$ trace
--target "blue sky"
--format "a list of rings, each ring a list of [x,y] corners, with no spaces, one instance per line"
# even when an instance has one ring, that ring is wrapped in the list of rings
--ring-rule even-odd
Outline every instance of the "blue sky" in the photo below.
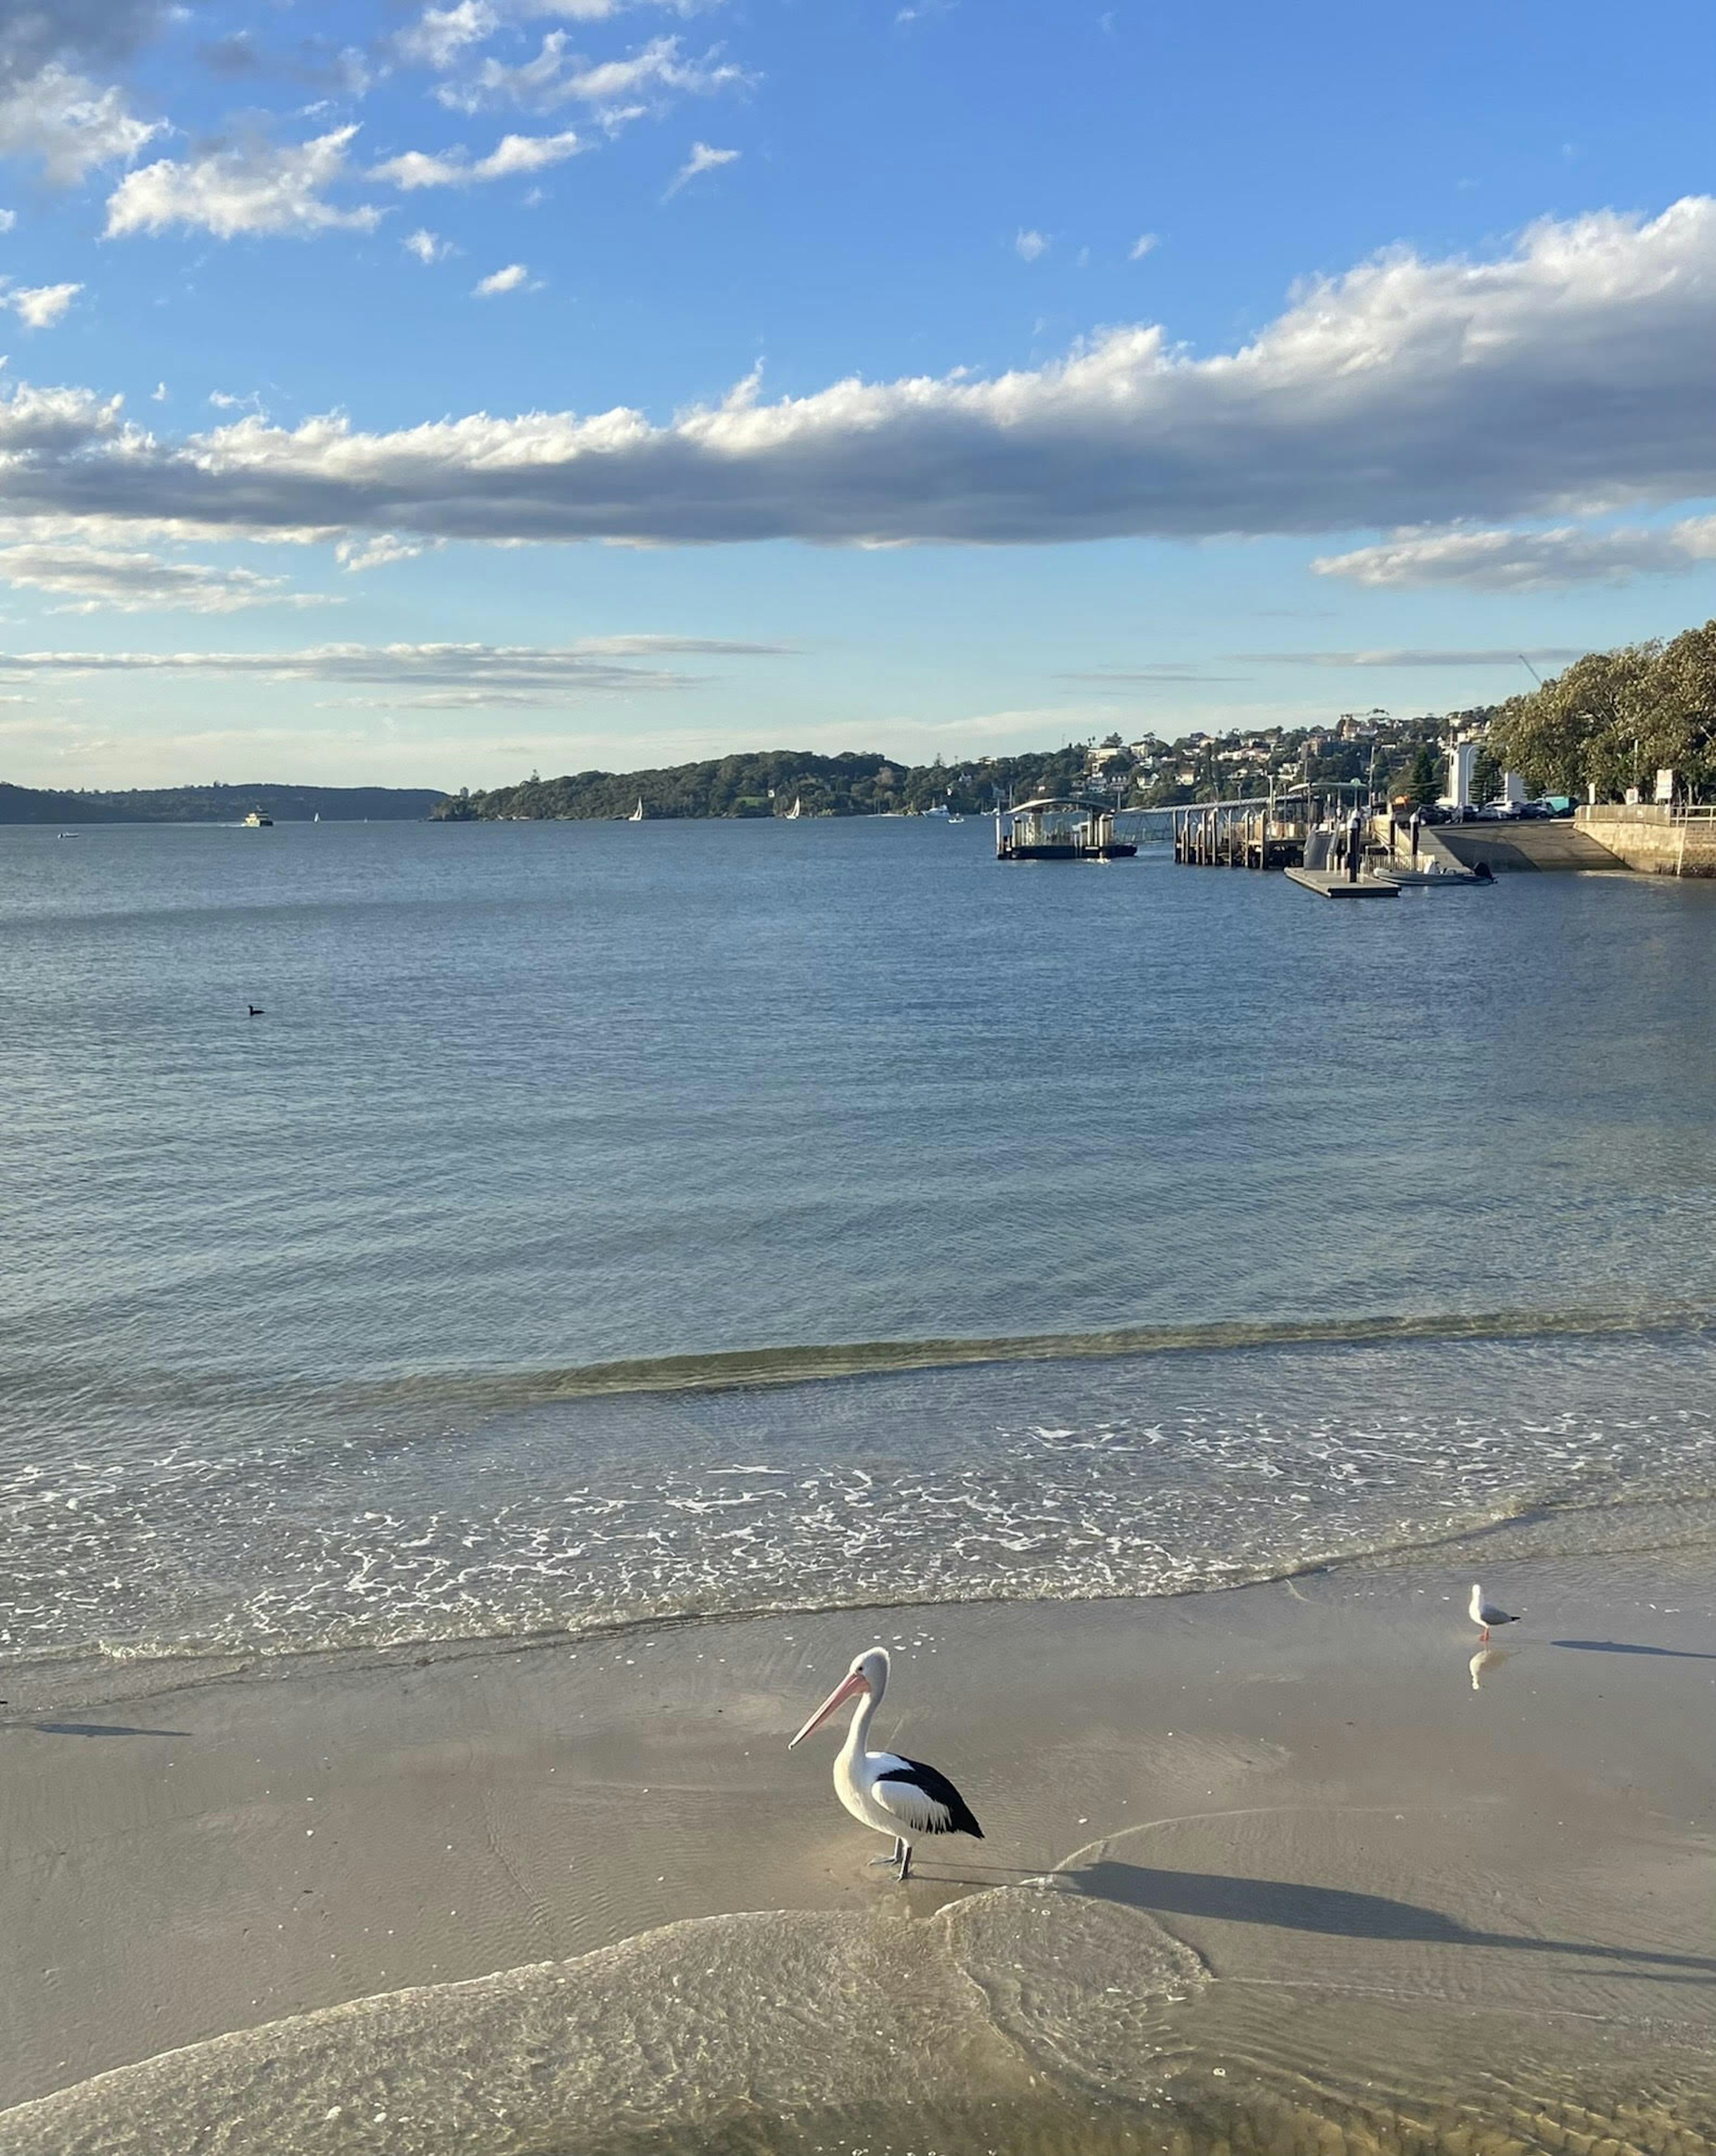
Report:
[[[0,0],[0,778],[54,785],[263,778],[459,785],[781,745],[963,756],[1105,733],[1314,721],[1347,709],[1441,710],[1500,697],[1580,650],[1703,619],[1716,557],[1716,203],[1707,196],[1716,31],[1708,8],[1584,6],[977,5],[974,0],[295,0],[163,8],[149,0]]]

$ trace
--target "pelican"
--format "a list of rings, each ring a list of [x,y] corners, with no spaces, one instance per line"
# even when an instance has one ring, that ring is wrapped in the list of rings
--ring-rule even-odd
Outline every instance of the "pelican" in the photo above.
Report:
[[[1513,1623],[1518,1620],[1495,1604],[1485,1601],[1480,1584],[1473,1584],[1468,1607],[1468,1615],[1471,1621],[1480,1627],[1482,1642],[1488,1642],[1492,1627]]]
[[[933,1767],[889,1753],[871,1753],[865,1747],[873,1715],[884,1694],[891,1666],[887,1650],[876,1647],[855,1658],[845,1676],[789,1743],[793,1749],[850,1699],[858,1701],[845,1741],[836,1758],[832,1775],[836,1792],[846,1810],[867,1827],[894,1837],[891,1856],[872,1859],[871,1863],[895,1866],[901,1882],[910,1876],[912,1851],[909,1834],[929,1835],[959,1832],[983,1839],[981,1826],[954,1784]]]

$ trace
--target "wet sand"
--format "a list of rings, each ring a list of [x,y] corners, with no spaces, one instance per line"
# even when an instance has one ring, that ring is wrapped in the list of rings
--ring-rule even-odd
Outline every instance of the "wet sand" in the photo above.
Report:
[[[1382,1569],[1171,1600],[949,1607],[676,1625],[588,1641],[220,1668],[14,1673],[0,1729],[3,1983],[0,2146],[36,2151],[167,2144],[150,2106],[186,2101],[173,2061],[44,2106],[29,2101],[229,2032],[266,2028],[272,2092],[257,2095],[250,2039],[210,2050],[221,2127],[180,2127],[185,2148],[490,2147],[435,2072],[475,2015],[541,2013],[541,1985],[557,1984],[556,2041],[599,2066],[576,2097],[544,2067],[491,2145],[568,2148],[613,2138],[590,2088],[626,2082],[566,2005],[585,1981],[629,2006],[627,2057],[658,2002],[724,1939],[723,2007],[776,1966],[876,2031],[898,1994],[941,2001],[969,1978],[974,2015],[940,2039],[981,2085],[1046,2102],[1057,2079],[1139,2100],[1190,2087],[1392,2085],[1445,2096],[1590,2071],[1608,2092],[1648,2056],[1684,2095],[1716,2076],[1716,1560],[1511,1565],[1483,1584],[1523,1618],[1474,1671],[1464,1575]],[[917,1877],[902,1890],[865,1863],[883,1847],[840,1810],[829,1781],[832,1733],[787,1754],[786,1738],[860,1650],[880,1640],[895,1656],[876,1738],[950,1772],[984,1820],[986,1840],[922,1843]],[[413,2055],[418,2140],[339,2098],[359,2035],[366,2074],[392,2046]],[[773,2070],[709,2020],[697,2071],[711,2090],[774,2088]],[[927,2007],[888,2040],[897,2088],[917,2087],[907,2053],[937,2021]],[[808,1912],[788,1930],[659,1927],[769,1911]],[[300,2021],[347,2002],[403,1994],[352,2016]],[[1663,2132],[1700,2145],[1688,2115]]]

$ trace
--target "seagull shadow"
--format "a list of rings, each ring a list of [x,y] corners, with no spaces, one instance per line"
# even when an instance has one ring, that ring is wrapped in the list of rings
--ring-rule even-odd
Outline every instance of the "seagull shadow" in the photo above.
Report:
[[[182,1730],[66,1722],[41,1722],[32,1726],[40,1733],[87,1738],[188,1737],[193,1732]]]
[[[1336,1937],[1489,1948],[1535,1953],[1568,1953],[1639,1966],[1636,1974],[1681,1970],[1693,1973],[1682,1981],[1716,1982],[1716,1958],[1478,1930],[1435,1909],[1364,1892],[1272,1880],[1163,1870],[1102,1860],[1063,1877],[1070,1889],[1157,1913],[1244,1922]]]
[[[1577,1650],[1677,1659],[1716,1660],[1716,1653],[1698,1650],[1677,1650],[1653,1645],[1585,1640],[1566,1639],[1550,1641],[1552,1646]]]

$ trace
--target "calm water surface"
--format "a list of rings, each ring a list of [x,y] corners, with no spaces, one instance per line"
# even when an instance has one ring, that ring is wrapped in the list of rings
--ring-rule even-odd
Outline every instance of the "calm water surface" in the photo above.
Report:
[[[1173,1589],[1551,1516],[1585,1533],[1595,1506],[1689,1503],[1716,1486],[1706,1314],[1716,1312],[1716,888],[1616,878],[1532,876],[1380,906],[1322,906],[1280,878],[1177,870],[1159,853],[1110,868],[997,868],[981,823],[689,824],[0,831],[0,1167],[4,1183],[0,1474],[8,1543],[0,1633],[11,1652],[335,1641],[607,1622],[618,1614],[893,1596]],[[1178,1352],[912,1370],[730,1391],[577,1393],[588,1365],[773,1348],[788,1373],[825,1346],[1115,1332],[1185,1342]],[[1424,1337],[1364,1340],[1378,1318]]]

